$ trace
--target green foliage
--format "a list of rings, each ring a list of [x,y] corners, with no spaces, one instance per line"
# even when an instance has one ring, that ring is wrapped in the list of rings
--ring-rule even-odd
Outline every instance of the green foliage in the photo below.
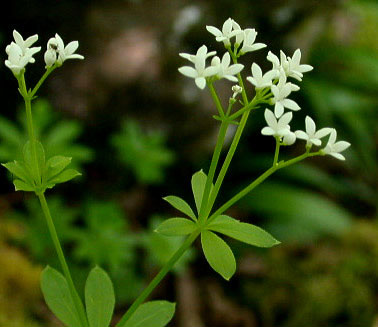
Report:
[[[203,196],[203,192],[204,192],[207,179],[207,175],[201,170],[193,174],[191,181],[192,189],[198,215],[200,210]],[[213,185],[212,184],[210,191],[210,193],[213,187]]]
[[[141,245],[145,248],[148,255],[147,260],[149,265],[153,264],[154,265],[163,266],[167,262],[180,246],[185,238],[181,236],[174,237],[166,236],[155,232],[164,222],[168,220],[163,221],[162,217],[155,215],[150,218],[149,224],[150,226],[149,231],[143,233]],[[192,249],[189,249],[179,260],[175,265],[173,269],[174,272],[179,272],[184,271],[190,261],[194,258],[194,253]]]
[[[167,301],[151,301],[143,304],[138,307],[138,308],[124,324],[118,327],[162,327],[166,326],[173,317],[175,310],[175,304]]]
[[[325,235],[338,234],[346,231],[351,225],[351,216],[347,211],[325,197],[321,195],[303,188],[272,182],[266,182],[254,190],[253,194],[247,195],[242,201],[242,206],[249,209],[256,214],[263,215],[269,218],[269,222],[265,224],[266,228],[274,233],[280,240],[308,242]]]
[[[86,282],[85,289],[85,301],[88,320],[90,327],[108,327],[111,321],[115,303],[115,297],[112,283],[105,271],[98,267],[94,267],[91,271]]]
[[[23,162],[14,161],[2,165],[9,170],[15,177],[13,182],[17,191],[33,191],[37,193],[43,192],[48,188],[52,188],[57,184],[66,182],[82,174],[73,169],[64,169],[71,163],[71,158],[60,156],[55,156],[49,159],[46,164],[45,157],[45,152],[41,142],[36,142],[36,152],[37,162],[36,164],[33,156],[32,145],[29,141],[25,145],[23,151]]]
[[[41,277],[41,287],[43,295],[48,306],[58,319],[62,321],[65,325],[70,326],[81,326],[79,315],[74,304],[74,302],[71,296],[67,282],[63,275],[51,267],[47,266],[43,271]]]
[[[83,128],[79,121],[67,120],[62,120],[47,101],[42,99],[38,99],[33,102],[33,120],[36,138],[43,143],[46,158],[50,158],[57,156],[74,157],[74,163],[73,168],[80,170],[81,164],[91,161],[93,157],[93,152],[85,146],[78,143],[78,137],[82,134]],[[23,157],[22,151],[28,139],[25,114],[23,109],[18,117],[19,122],[25,128],[20,129],[16,124],[0,116],[0,161],[4,162],[13,160],[22,161]]]
[[[176,209],[180,211],[195,221],[197,220],[197,219],[193,211],[187,202],[181,198],[176,196],[167,196],[163,198],[163,199],[173,206]]]
[[[156,230],[156,232],[167,236],[180,236],[190,234],[197,228],[196,224],[192,221],[188,219],[184,218],[171,218],[167,220],[160,224]]]
[[[174,159],[174,155],[172,151],[167,148],[165,144],[165,135],[158,131],[150,131],[149,133],[145,133],[137,123],[137,122],[129,120],[123,123],[121,131],[113,136],[111,140],[112,145],[116,148],[120,160],[127,168],[132,170],[136,176],[137,180],[142,183],[153,184],[161,183],[164,179],[164,171],[166,167],[173,163]]]
[[[268,233],[262,229],[252,224],[244,223],[225,215],[219,216],[207,226],[208,229],[213,231],[218,232],[235,239],[248,244],[260,247],[271,247],[280,243]]]
[[[230,248],[225,241],[212,232],[208,231],[203,231],[201,234],[201,238],[202,248],[207,261],[214,270],[221,275],[224,279],[229,280],[236,271],[236,263],[235,258]]]

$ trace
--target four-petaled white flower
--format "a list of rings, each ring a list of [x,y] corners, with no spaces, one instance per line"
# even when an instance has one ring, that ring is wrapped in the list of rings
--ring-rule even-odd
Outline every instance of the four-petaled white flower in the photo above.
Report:
[[[310,65],[304,64],[300,64],[301,54],[301,53],[300,49],[297,49],[291,58],[288,58],[289,66],[288,65],[287,75],[288,77],[292,77],[300,81],[302,80],[303,74],[304,73],[312,70],[314,68]]]
[[[224,22],[224,23],[222,27],[222,31],[217,28],[213,26],[206,26],[207,31],[214,35],[216,37],[216,41],[221,42],[223,42],[226,47],[230,45],[230,39],[235,36],[243,32],[240,28],[240,27],[233,19],[229,18]]]
[[[44,57],[47,69],[56,63],[59,66],[61,66],[65,60],[72,59],[83,59],[85,58],[81,55],[73,53],[77,50],[79,45],[79,41],[73,41],[64,46],[64,43],[61,37],[57,34],[55,34],[55,37],[49,39]]]
[[[217,67],[211,66],[206,68],[206,59],[211,56],[213,56],[217,53],[215,51],[207,52],[207,47],[203,44],[197,51],[196,55],[193,55],[185,53],[180,53],[179,55],[184,58],[194,63],[194,68],[189,66],[185,66],[178,68],[179,72],[188,77],[195,79],[195,83],[200,89],[204,89],[206,85],[206,78],[217,74]]]
[[[242,64],[234,64],[230,65],[231,61],[230,55],[227,51],[223,56],[221,61],[218,56],[213,57],[212,59],[211,66],[215,67],[216,69],[216,76],[220,78],[225,78],[236,83],[238,80],[234,75],[238,74],[244,67]]]
[[[268,52],[267,59],[268,61],[272,62],[273,67],[271,69],[277,71],[278,74],[281,74],[282,69],[283,70],[287,76],[286,72],[287,72],[289,66],[289,62],[285,54],[281,49],[280,52],[280,59],[270,51]]]
[[[6,52],[9,56],[10,47],[12,43],[16,43],[20,48],[23,56],[27,55],[30,56],[29,61],[29,63],[34,63],[35,59],[31,56],[40,51],[41,47],[34,47],[30,48],[38,39],[38,35],[36,34],[27,38],[28,39],[24,40],[20,33],[19,33],[15,30],[13,30],[13,34],[14,40],[16,42],[13,42],[9,45],[6,48]]]
[[[264,135],[266,135],[278,137],[282,138],[286,135],[291,133],[289,123],[291,121],[292,117],[292,113],[288,112],[283,115],[277,121],[277,119],[273,113],[273,112],[268,109],[266,109],[264,113],[264,116],[268,126],[263,128],[261,132]]]
[[[254,63],[253,63],[251,67],[252,77],[248,77],[246,78],[250,83],[254,85],[256,89],[260,89],[273,86],[272,85],[272,80],[277,77],[277,72],[273,70],[268,71],[268,72],[263,75],[261,69],[258,64]]]
[[[245,29],[241,35],[243,36],[243,43],[242,47],[239,52],[242,55],[248,52],[256,51],[266,47],[266,45],[262,43],[254,43],[256,39],[257,34],[258,34],[255,29]],[[237,36],[237,41],[241,42],[240,41],[241,37]]]
[[[6,51],[8,55],[8,59],[6,60],[5,61],[5,65],[16,75],[20,74],[20,73],[30,61],[32,57],[32,55],[37,51],[29,49],[26,49],[26,53],[24,55],[22,50],[16,43],[12,42],[11,44],[7,46]]]
[[[272,102],[275,106],[274,111],[277,118],[279,118],[283,113],[285,108],[292,110],[297,111],[301,109],[297,103],[291,99],[287,99],[291,92],[299,89],[299,87],[291,83],[286,83],[287,79],[285,74],[281,71],[279,81],[277,85],[272,84],[271,89],[273,95]]]
[[[320,139],[331,133],[332,129],[330,128],[323,128],[317,131],[316,132],[316,127],[315,123],[311,117],[307,116],[306,116],[305,120],[306,132],[299,130],[295,132],[297,138],[302,139],[307,141],[305,146],[311,147],[314,143],[314,145],[319,146],[321,145],[321,141]]]
[[[345,157],[339,153],[341,152],[348,148],[351,144],[350,143],[345,141],[341,141],[335,142],[337,137],[337,133],[335,129],[332,129],[328,142],[324,149],[320,151],[324,154],[330,155],[340,160],[345,160]]]

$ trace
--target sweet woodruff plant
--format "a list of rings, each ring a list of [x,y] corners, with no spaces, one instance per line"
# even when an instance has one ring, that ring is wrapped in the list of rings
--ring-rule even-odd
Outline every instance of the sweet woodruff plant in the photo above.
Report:
[[[246,70],[244,79],[241,74],[245,67],[237,61],[240,57],[265,48],[265,44],[256,42],[257,32],[252,28],[242,29],[231,17],[224,22],[221,30],[212,26],[205,27],[215,37],[215,41],[222,42],[226,52],[218,58],[215,51],[209,51],[205,44],[194,54],[180,53],[181,57],[189,61],[190,65],[179,68],[179,72],[193,80],[201,91],[207,87],[214,102],[217,113],[214,117],[220,125],[219,133],[207,176],[202,170],[192,175],[191,184],[195,207],[191,207],[186,201],[176,196],[168,196],[163,198],[182,214],[164,221],[155,231],[168,236],[188,236],[183,243],[117,323],[116,327],[133,327],[140,326],[159,327],[164,326],[173,318],[176,304],[165,301],[144,302],[154,289],[196,239],[200,238],[204,256],[212,268],[228,281],[236,271],[236,262],[232,251],[224,239],[224,235],[257,247],[271,247],[280,243],[266,231],[254,225],[240,221],[225,214],[229,208],[275,172],[310,157],[330,155],[340,160],[346,160],[341,153],[351,145],[346,141],[336,141],[336,130],[328,127],[317,130],[314,120],[308,115],[305,119],[305,130],[291,131],[290,124],[294,113],[302,108],[290,98],[292,92],[297,92],[304,73],[311,71],[313,67],[301,63],[301,52],[298,48],[290,58],[281,50],[279,57],[269,51],[266,59],[272,63],[272,69],[264,73],[258,64],[254,63]],[[16,191],[34,192],[39,199],[61,266],[62,273],[48,266],[41,274],[41,287],[47,305],[62,323],[69,327],[108,327],[111,323],[115,301],[112,283],[106,272],[99,267],[93,268],[86,279],[84,302],[73,282],[70,271],[57,235],[44,193],[59,183],[66,182],[81,174],[69,167],[72,158],[61,156],[46,158],[43,145],[35,136],[32,111],[32,102],[46,78],[69,59],[84,59],[83,55],[75,54],[79,44],[76,40],[65,45],[58,33],[47,42],[47,48],[44,54],[45,72],[33,88],[28,88],[25,80],[26,66],[35,62],[34,57],[42,48],[33,46],[38,39],[36,34],[24,40],[18,32],[13,31],[14,40],[5,48],[8,58],[5,63],[17,80],[19,92],[24,99],[26,112],[28,140],[23,149],[23,160],[2,164],[15,176],[13,181]],[[264,116],[267,125],[260,130],[263,135],[272,136],[275,142],[272,164],[266,171],[221,206],[213,207],[249,117],[251,113]],[[299,140],[304,142],[302,155],[286,160],[280,160],[280,149],[293,144]],[[222,104],[214,85],[223,78],[236,84],[230,87],[230,97],[228,103]],[[238,125],[224,161],[220,163],[220,155],[223,148],[227,131],[231,124]],[[247,94],[245,82],[253,86],[254,94]]]

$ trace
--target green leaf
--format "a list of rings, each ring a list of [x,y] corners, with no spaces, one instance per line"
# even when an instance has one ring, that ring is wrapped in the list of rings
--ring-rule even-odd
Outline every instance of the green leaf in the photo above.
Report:
[[[166,326],[173,316],[175,311],[175,304],[167,301],[152,301],[141,304],[138,308],[125,323],[118,327],[161,327]]]
[[[67,169],[62,172],[54,177],[50,180],[48,180],[48,187],[50,187],[54,185],[59,183],[63,183],[68,181],[82,174],[73,169]]]
[[[234,256],[230,248],[225,241],[213,233],[205,230],[201,234],[201,241],[204,254],[208,262],[212,268],[224,278],[228,281],[236,271],[236,264]]]
[[[15,179],[13,182],[16,191],[35,191],[35,190],[34,186],[28,183],[18,179]]]
[[[108,327],[111,321],[115,303],[115,297],[112,283],[106,272],[99,267],[94,267],[91,271],[87,279],[85,287],[85,299],[87,315],[90,327]]]
[[[58,174],[64,170],[71,162],[72,157],[58,156],[54,156],[48,160],[46,165],[48,170],[47,171],[47,179],[50,179]]]
[[[182,199],[176,196],[169,196],[162,198],[170,204],[175,208],[188,216],[195,221],[197,220],[197,219],[193,211],[190,207],[187,202],[186,202]]]
[[[37,161],[38,167],[35,166],[35,160],[33,156],[32,145],[30,141],[27,141],[23,149],[23,154],[24,162],[26,167],[30,167],[31,172],[35,181],[36,180],[38,175],[42,176],[45,168],[45,154],[43,146],[40,142],[37,141],[35,142],[36,150]]]
[[[208,225],[209,229],[223,234],[245,243],[256,246],[261,247],[271,247],[280,243],[279,241],[278,241],[267,232],[260,228],[252,224],[244,223],[225,215],[221,215]]]
[[[27,184],[32,184],[31,181],[32,180],[30,175],[25,166],[22,162],[16,161],[12,162],[9,162],[5,164],[1,164],[10,171],[13,175],[17,177],[23,181],[29,183]]]
[[[193,174],[191,182],[192,188],[192,189],[196,205],[197,211],[199,213],[201,206],[203,196],[203,192],[204,192],[207,179],[207,175],[201,170]],[[212,184],[210,192],[213,186]]]
[[[156,232],[167,236],[180,236],[190,234],[196,229],[196,224],[192,221],[188,219],[184,218],[171,218],[167,220],[166,220],[157,227]]]
[[[43,271],[41,277],[41,287],[43,295],[47,304],[51,311],[55,314],[57,318],[63,322],[66,326],[73,327],[82,326],[72,298],[70,294],[68,285],[66,280],[63,275],[51,267],[47,266]]]

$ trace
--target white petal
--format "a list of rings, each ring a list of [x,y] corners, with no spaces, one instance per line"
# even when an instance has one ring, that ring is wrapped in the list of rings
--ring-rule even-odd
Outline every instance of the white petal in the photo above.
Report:
[[[230,66],[228,70],[227,70],[229,74],[233,75],[237,74],[243,70],[244,66],[245,65],[239,64],[234,64]]]
[[[292,119],[293,116],[291,112],[288,112],[283,115],[282,116],[279,120],[278,124],[281,126],[285,126],[289,124],[289,123]]]
[[[348,148],[351,144],[349,142],[343,141],[339,141],[334,144],[333,148],[335,152],[341,152]]]
[[[258,83],[257,82],[255,78],[251,77],[248,77],[246,78],[247,80],[248,81],[255,86],[257,86]]]
[[[317,138],[321,138],[331,133],[332,129],[330,128],[323,128],[319,130],[315,133],[314,137],[315,136]]]
[[[196,79],[195,77],[195,82],[196,84],[200,89],[204,89],[206,85],[206,81],[204,77],[197,77]]]
[[[274,110],[275,116],[278,118],[282,116],[280,115],[282,115],[284,111],[284,107],[281,102],[276,102]]]
[[[64,50],[66,55],[68,56],[73,54],[77,49],[79,45],[79,42],[77,41],[73,41],[71,42],[66,46]]]
[[[294,101],[290,99],[284,99],[282,102],[283,106],[287,108],[292,110],[297,111],[301,109],[298,104]]]
[[[217,37],[222,36],[222,32],[217,28],[212,26],[206,26],[207,31],[211,33],[212,34]]]
[[[264,116],[266,121],[269,126],[274,127],[277,125],[277,121],[273,112],[268,109],[265,109]]]
[[[309,141],[314,144],[314,145],[319,146],[321,145],[321,141],[319,139],[315,138],[311,138]]]
[[[195,78],[198,77],[198,73],[193,67],[187,66],[183,66],[178,69],[179,72],[184,75],[191,78]]]
[[[315,123],[311,117],[307,116],[306,115],[305,121],[306,131],[308,135],[314,135],[316,130],[316,126]]]
[[[345,158],[345,157],[339,153],[336,153],[333,152],[329,153],[330,155],[340,160],[343,160],[344,162]]]
[[[251,67],[251,70],[253,77],[262,78],[262,71],[258,64],[254,63],[253,63]]]
[[[264,127],[261,132],[264,135],[270,136],[275,134],[275,132],[272,128],[268,127]]]
[[[231,75],[224,75],[223,78],[227,78],[226,79],[231,81],[233,82],[237,82],[238,80],[235,76]]]
[[[308,136],[307,133],[303,132],[305,131],[297,130],[299,131],[295,131],[295,133],[297,137],[297,138],[305,140],[308,140]]]

